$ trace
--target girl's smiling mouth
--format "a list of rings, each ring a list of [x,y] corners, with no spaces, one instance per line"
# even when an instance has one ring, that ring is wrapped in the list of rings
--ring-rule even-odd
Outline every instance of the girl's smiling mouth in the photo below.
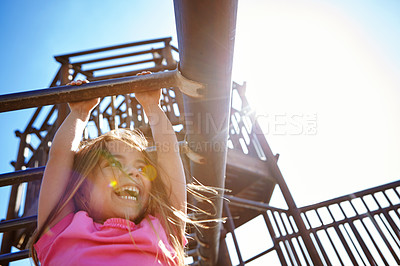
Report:
[[[127,186],[126,186],[115,188],[114,189],[114,193],[119,197],[123,199],[126,199],[135,201],[139,199],[140,190],[138,187],[131,185]]]

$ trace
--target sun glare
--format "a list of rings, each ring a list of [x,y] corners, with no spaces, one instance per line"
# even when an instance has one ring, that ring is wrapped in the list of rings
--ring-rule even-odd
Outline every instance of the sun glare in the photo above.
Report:
[[[377,185],[383,183],[375,178],[379,168],[366,170],[365,164],[373,164],[371,153],[363,152],[368,142],[370,152],[383,154],[377,161],[383,165],[397,157],[398,153],[394,154],[391,145],[400,146],[394,132],[399,133],[400,127],[396,117],[400,110],[398,103],[397,80],[392,74],[390,62],[386,61],[382,49],[374,36],[365,25],[339,6],[315,1],[302,2],[294,1],[255,1],[257,5],[239,5],[235,51],[233,80],[247,82],[247,96],[251,104],[255,109],[272,149],[282,155],[280,165],[290,187],[296,187],[295,195],[305,188],[305,181],[312,182],[315,186],[315,194],[303,197],[304,203],[311,203],[327,199],[327,196],[354,192],[354,186],[350,185],[352,181],[359,184],[356,177],[362,176],[371,180],[363,184]],[[303,125],[312,117],[317,125],[314,134],[306,134],[305,127],[297,130],[289,129],[291,119],[300,119],[298,124]],[[318,188],[322,183],[329,184],[331,194]],[[344,154],[350,154],[347,160],[342,160],[338,168],[337,163]],[[348,191],[343,189],[343,182],[349,183]],[[388,140],[385,135],[389,134],[394,139]]]

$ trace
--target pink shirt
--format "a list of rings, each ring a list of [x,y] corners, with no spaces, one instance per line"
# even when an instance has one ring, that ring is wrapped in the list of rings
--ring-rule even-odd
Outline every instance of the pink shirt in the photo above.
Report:
[[[95,223],[84,210],[79,212],[69,214],[48,231],[44,233],[34,246],[37,252],[41,265],[150,265],[177,265],[177,261],[176,254],[169,243],[164,229],[157,218],[149,215],[150,222],[145,218],[137,225],[130,221],[120,218],[113,218],[106,220],[103,224]]]

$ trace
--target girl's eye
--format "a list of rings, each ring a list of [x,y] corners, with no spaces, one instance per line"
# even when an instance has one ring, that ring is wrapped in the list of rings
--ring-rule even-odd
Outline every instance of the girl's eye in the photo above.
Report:
[[[121,168],[122,167],[121,163],[117,161],[113,161],[111,164],[112,168],[113,167]]]
[[[110,163],[108,161],[104,161],[99,165],[103,168],[105,168],[110,166]]]

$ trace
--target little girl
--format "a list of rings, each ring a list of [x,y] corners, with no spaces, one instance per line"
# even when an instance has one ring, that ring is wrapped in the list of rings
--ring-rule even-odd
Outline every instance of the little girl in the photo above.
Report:
[[[186,243],[184,235],[185,223],[180,217],[186,217],[186,187],[184,171],[179,153],[176,136],[171,124],[159,105],[160,91],[135,93],[136,98],[147,115],[157,149],[157,157],[154,161],[145,150],[147,142],[141,133],[122,129],[113,131],[80,145],[81,136],[90,116],[91,111],[99,104],[99,99],[80,102],[69,103],[71,111],[55,135],[44,174],[39,198],[38,215],[38,229],[33,237],[31,250],[35,264],[48,265],[183,265],[183,248]],[[77,81],[70,85],[80,85],[87,82]]]

